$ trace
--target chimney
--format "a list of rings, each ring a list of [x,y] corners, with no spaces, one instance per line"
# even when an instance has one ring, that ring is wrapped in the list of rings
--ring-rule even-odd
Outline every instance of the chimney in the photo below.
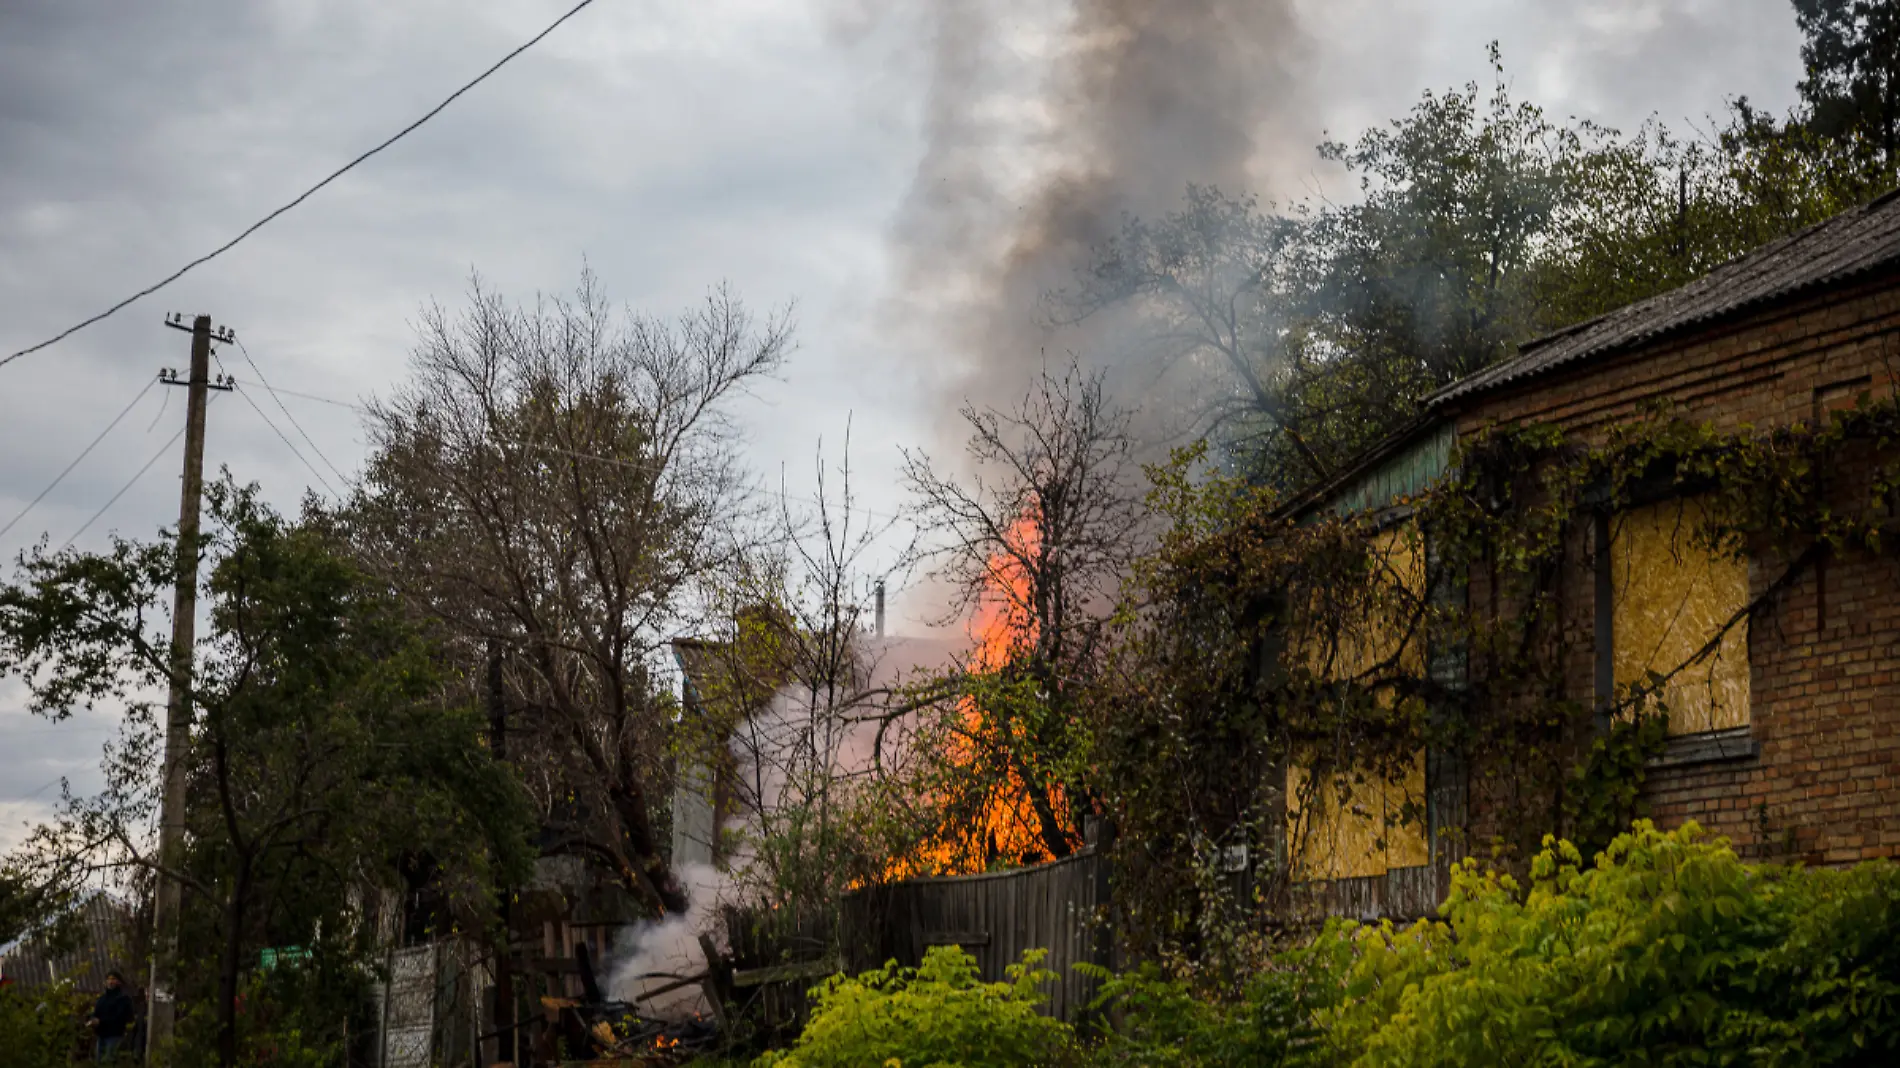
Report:
[[[874,610],[875,628],[875,636],[880,639],[885,638],[886,626],[885,601],[885,584],[883,580],[879,580],[875,586],[875,606]]]

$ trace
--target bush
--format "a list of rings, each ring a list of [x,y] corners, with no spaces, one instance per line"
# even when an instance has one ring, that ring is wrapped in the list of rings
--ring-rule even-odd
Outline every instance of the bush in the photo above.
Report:
[[[1325,1065],[1331,1052],[1313,1021],[1318,1012],[1337,1000],[1342,972],[1351,958],[1351,942],[1340,934],[1345,925],[1335,925],[1308,947],[1279,954],[1245,984],[1241,997],[1233,1001],[1211,997],[1182,978],[1168,976],[1152,963],[1121,977],[1100,973],[1105,980],[1096,1007],[1111,1012],[1115,1024],[1092,1052],[1091,1063],[1113,1068],[1265,1068]]]
[[[1900,872],[1887,863],[1846,870],[1752,868],[1693,824],[1664,834],[1645,821],[1615,840],[1587,871],[1575,846],[1549,839],[1535,861],[1527,894],[1511,878],[1467,867],[1456,873],[1444,923],[1422,922],[1410,928],[1366,927],[1350,934],[1357,956],[1347,971],[1343,1002],[1317,1016],[1339,1061],[1364,1066],[1497,1065],[1884,1064],[1900,1062]]]
[[[1270,956],[1235,996],[1220,998],[1152,966],[1106,980],[1100,1007],[1112,1009],[1113,1029],[1087,1051],[1088,1062],[1107,1068],[1270,1068],[1570,1065],[1900,1065],[1900,868],[1884,861],[1842,870],[1750,866],[1693,824],[1664,834],[1645,821],[1612,841],[1587,869],[1576,846],[1549,838],[1532,864],[1529,886],[1469,863],[1455,872],[1443,919],[1404,927],[1334,922],[1304,947]],[[822,989],[811,1025],[794,1050],[760,1059],[759,1068],[845,1068],[1044,1065],[1084,1059],[1068,1027],[1035,1015],[1043,973],[1032,955],[1003,984],[978,984],[973,960],[955,949],[940,949],[915,973],[889,967],[854,980],[834,979]]]
[[[834,977],[815,990],[812,1018],[792,1050],[768,1053],[755,1062],[755,1068],[1010,1068],[1059,1064],[1072,1054],[1073,1032],[1067,1025],[1036,1013],[1044,998],[1040,987],[1056,977],[1038,966],[1044,954],[1035,950],[1009,969],[1006,983],[981,984],[974,959],[955,946],[929,949],[920,969],[902,969],[893,963],[852,978]]]
[[[28,991],[15,984],[0,985],[0,1061],[10,1068],[69,1068],[79,1044],[88,1003],[66,981],[47,988]]]

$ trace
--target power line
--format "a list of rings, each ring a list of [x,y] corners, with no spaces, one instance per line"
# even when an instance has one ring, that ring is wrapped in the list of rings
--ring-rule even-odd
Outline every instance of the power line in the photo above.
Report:
[[[357,166],[386,149],[433,118],[455,101],[594,2],[594,0],[581,1],[535,36],[506,55],[422,116],[386,140],[358,156],[285,204],[251,225],[223,245],[193,260],[158,282],[43,341],[0,359],[0,366],[50,346],[83,329],[107,318],[135,302],[158,291],[191,271],[228,251],[263,227],[301,204],[310,197]]]
[[[43,490],[0,530],[0,537],[3,537],[53,491],[74,468],[87,457],[122,420],[130,413],[158,381],[155,376],[133,399],[55,478],[47,487]]]
[[[59,547],[61,552],[68,548],[145,475],[154,464],[184,435],[186,427],[181,426],[161,448],[151,456],[139,470],[72,535]]]
[[[255,402],[244,389],[237,391],[294,455],[306,466],[332,497],[341,501],[342,497],[328,482],[323,475],[297,448],[283,432]]]
[[[232,379],[240,385],[257,385],[275,393],[328,404],[353,410],[362,413],[368,413],[369,409],[363,405],[284,388],[274,388],[261,381],[253,383],[238,379]]]
[[[237,339],[240,350],[247,362],[259,376],[260,382],[289,421],[310,448],[337,477],[340,483],[348,486],[349,480],[326,456],[285,405],[265,378],[259,366],[251,356],[241,339]]]

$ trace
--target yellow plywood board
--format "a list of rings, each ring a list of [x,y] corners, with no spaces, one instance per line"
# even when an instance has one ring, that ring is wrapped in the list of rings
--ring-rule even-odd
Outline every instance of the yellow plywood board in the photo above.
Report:
[[[1400,781],[1388,782],[1375,775],[1357,776],[1350,772],[1327,772],[1316,782],[1304,768],[1288,771],[1288,830],[1295,878],[1304,880],[1378,876],[1393,868],[1419,866],[1429,862],[1429,845],[1421,819],[1404,820],[1408,802],[1416,814],[1423,811],[1425,799],[1425,760],[1421,753]]]
[[[1425,760],[1422,752],[1400,781],[1386,782],[1380,776],[1343,769],[1330,769],[1315,783],[1305,767],[1289,770],[1287,822],[1296,879],[1323,879],[1382,875],[1390,868],[1422,865],[1429,861],[1429,844],[1421,820],[1402,820],[1407,801],[1423,812],[1425,788]],[[1373,612],[1361,619],[1343,619],[1329,674],[1339,678],[1353,678],[1396,656],[1407,671],[1422,671],[1425,659],[1423,634],[1396,632],[1396,619],[1411,616],[1410,612]],[[1416,529],[1406,525],[1381,532],[1371,541],[1372,581],[1390,597],[1408,601],[1423,600],[1426,581],[1424,559]],[[1307,649],[1308,667],[1317,672],[1327,671],[1326,650],[1316,644]]]
[[[1694,532],[1703,519],[1702,507],[1695,499],[1682,499],[1631,510],[1616,517],[1611,546],[1614,677],[1619,686],[1643,682],[1652,673],[1666,675],[1693,659],[1746,603],[1748,595],[1747,561],[1716,555],[1695,543]],[[1746,623],[1730,628],[1713,655],[1676,673],[1660,695],[1668,707],[1670,734],[1688,734],[1745,725],[1749,722],[1750,688]]]

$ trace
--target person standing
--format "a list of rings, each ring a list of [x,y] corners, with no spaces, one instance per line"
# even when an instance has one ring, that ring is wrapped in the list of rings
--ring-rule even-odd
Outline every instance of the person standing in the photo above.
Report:
[[[123,988],[123,977],[115,970],[107,973],[104,992],[99,996],[87,1025],[95,1034],[95,1060],[101,1062],[109,1061],[117,1054],[131,1025],[135,1010],[131,998]]]

